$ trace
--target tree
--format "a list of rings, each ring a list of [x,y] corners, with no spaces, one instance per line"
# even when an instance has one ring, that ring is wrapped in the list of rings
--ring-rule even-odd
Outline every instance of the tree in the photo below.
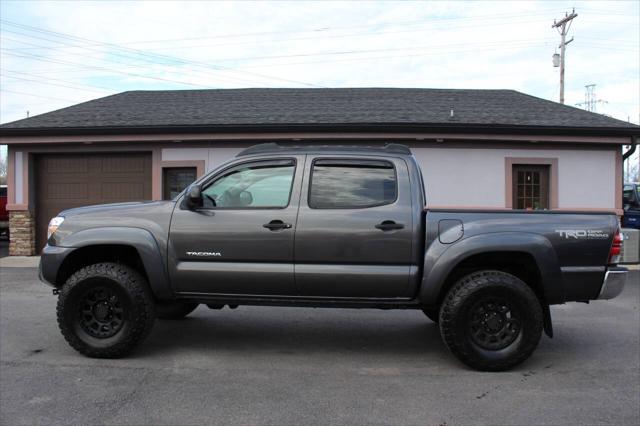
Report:
[[[0,185],[2,185],[6,184],[7,178],[7,160],[6,156],[0,156]]]

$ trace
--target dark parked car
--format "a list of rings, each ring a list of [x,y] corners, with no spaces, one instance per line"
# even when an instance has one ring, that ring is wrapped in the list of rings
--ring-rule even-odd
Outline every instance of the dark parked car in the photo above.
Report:
[[[5,236],[3,237],[9,238],[9,215],[6,209],[7,203],[7,185],[0,185],[0,236]]]
[[[623,196],[624,214],[622,224],[624,228],[631,228],[640,229],[640,184],[636,183],[625,183],[623,189]]]
[[[78,351],[90,357],[120,357],[131,351],[150,331],[156,317],[178,320],[202,304],[214,309],[244,305],[298,306],[421,310],[438,324],[444,341],[453,354],[474,369],[505,370],[527,359],[537,346],[543,330],[553,336],[549,304],[614,298],[622,291],[628,270],[616,266],[621,241],[615,214],[535,211],[425,210],[425,190],[419,166],[407,147],[391,143],[383,148],[343,147],[286,147],[270,144],[254,146],[195,182],[172,201],[129,203],[85,207],[64,211],[50,222],[48,242],[40,259],[41,277],[58,295],[57,317],[64,338]]]

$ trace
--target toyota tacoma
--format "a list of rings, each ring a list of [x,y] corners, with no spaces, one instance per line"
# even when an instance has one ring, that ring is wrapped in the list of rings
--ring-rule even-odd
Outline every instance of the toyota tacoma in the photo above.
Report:
[[[64,211],[50,221],[48,241],[41,255],[40,276],[58,296],[57,319],[64,338],[79,352],[90,357],[112,358],[126,355],[149,334],[156,319],[180,319],[202,304],[214,309],[247,305],[401,309],[418,309],[439,325],[442,339],[453,355],[472,368],[490,371],[506,370],[526,360],[536,348],[543,332],[553,337],[549,305],[617,297],[625,285],[628,270],[616,266],[622,243],[616,214],[561,211],[428,209],[420,166],[407,147],[392,143],[381,147],[302,147],[262,144],[247,149],[189,186],[173,200],[88,206]]]

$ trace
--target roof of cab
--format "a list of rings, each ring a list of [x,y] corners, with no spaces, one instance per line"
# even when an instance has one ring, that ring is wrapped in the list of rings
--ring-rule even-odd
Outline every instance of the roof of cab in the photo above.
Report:
[[[382,146],[360,146],[330,145],[308,145],[304,146],[290,145],[284,145],[276,143],[264,143],[251,146],[237,154],[236,157],[276,153],[276,154],[289,153],[293,152],[298,153],[321,152],[347,152],[397,154],[404,155],[412,155],[411,150],[406,145],[395,143],[388,143]]]

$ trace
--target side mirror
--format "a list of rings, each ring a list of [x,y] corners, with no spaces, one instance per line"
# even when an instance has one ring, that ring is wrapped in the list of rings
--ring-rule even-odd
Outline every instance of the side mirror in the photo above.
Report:
[[[188,209],[193,210],[197,208],[202,207],[203,201],[201,190],[198,185],[192,185],[187,191],[185,197],[185,205]]]

